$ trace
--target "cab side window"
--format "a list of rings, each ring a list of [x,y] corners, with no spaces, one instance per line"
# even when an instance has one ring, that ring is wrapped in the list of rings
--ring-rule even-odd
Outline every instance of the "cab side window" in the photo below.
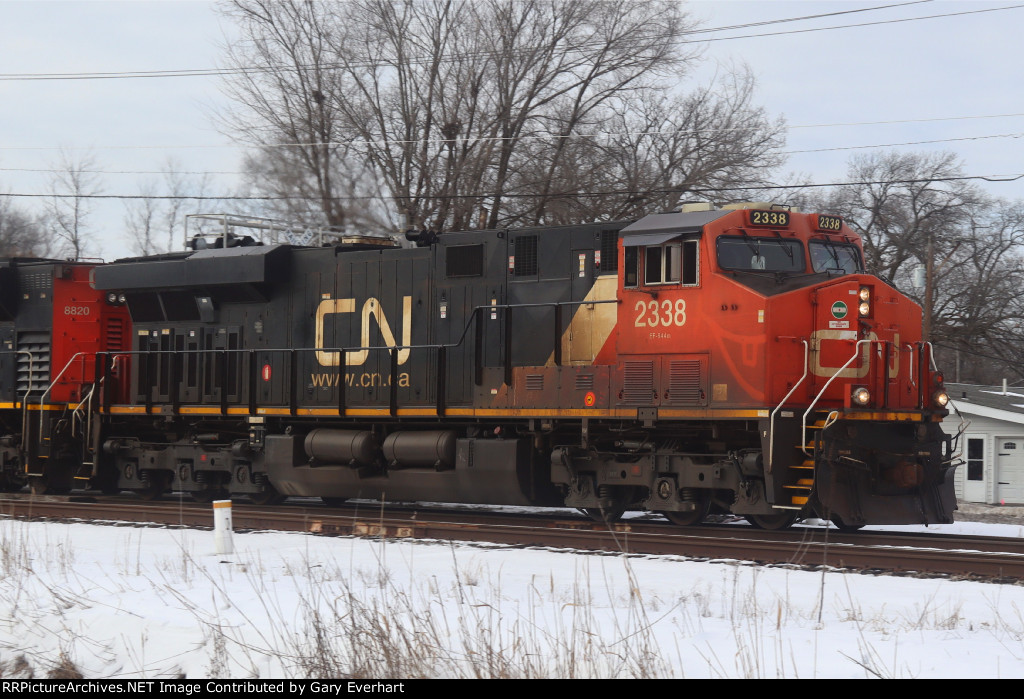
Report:
[[[624,286],[629,287],[674,284],[681,284],[685,286],[695,286],[699,284],[698,253],[698,240],[672,241],[661,245],[626,247],[624,251]]]

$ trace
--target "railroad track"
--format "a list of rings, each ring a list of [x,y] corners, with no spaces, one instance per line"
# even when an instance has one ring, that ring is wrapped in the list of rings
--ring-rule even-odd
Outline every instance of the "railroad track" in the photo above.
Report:
[[[685,528],[654,520],[627,519],[610,527],[564,512],[543,514],[349,503],[339,508],[328,508],[313,500],[305,504],[263,507],[237,502],[232,505],[234,531],[253,530],[300,531],[319,535],[471,542],[479,544],[636,555],[668,555],[708,561],[739,561],[813,569],[824,567],[880,573],[977,579],[1016,584],[1024,580],[1024,539],[874,531],[849,534],[821,527],[796,527],[783,533],[758,530],[743,524],[709,525]],[[0,498],[0,516],[46,520],[130,523],[149,525],[212,528],[213,517],[211,505],[170,498],[147,502],[110,496],[43,496],[15,494]]]

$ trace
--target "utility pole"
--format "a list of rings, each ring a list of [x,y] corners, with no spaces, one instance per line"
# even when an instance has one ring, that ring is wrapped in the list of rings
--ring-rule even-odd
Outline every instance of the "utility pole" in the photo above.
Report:
[[[927,236],[925,270],[923,309],[924,314],[922,339],[926,342],[931,342],[932,328],[934,284],[934,276],[942,271],[960,246],[959,240],[938,265],[935,264],[934,255],[934,233],[929,229]]]
[[[923,334],[922,338],[924,342],[930,342],[931,338],[932,314],[933,272],[934,265],[933,240],[932,232],[929,230],[927,235],[926,256],[925,283],[924,305]]]

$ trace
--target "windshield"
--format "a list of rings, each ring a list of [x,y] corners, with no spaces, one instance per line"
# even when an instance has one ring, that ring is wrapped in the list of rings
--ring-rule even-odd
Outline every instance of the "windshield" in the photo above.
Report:
[[[758,272],[762,271],[773,272],[803,272],[805,268],[804,250],[800,241],[777,238],[742,236],[724,236],[717,239],[718,265],[724,269]]]
[[[849,244],[841,244],[820,240],[810,241],[809,247],[813,272],[823,272],[831,270],[840,270],[845,273],[855,273],[863,269],[860,250],[857,246]]]

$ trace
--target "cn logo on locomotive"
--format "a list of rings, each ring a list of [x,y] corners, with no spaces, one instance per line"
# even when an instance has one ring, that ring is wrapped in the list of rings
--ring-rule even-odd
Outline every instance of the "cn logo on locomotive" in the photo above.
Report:
[[[370,322],[371,318],[376,322],[385,345],[391,348],[398,346],[390,323],[385,315],[377,298],[370,297],[362,304],[359,344],[360,350],[345,351],[345,362],[347,366],[360,366],[367,360],[370,350],[365,348],[374,346],[370,333]],[[352,298],[325,299],[317,306],[315,324],[316,359],[323,366],[340,366],[340,351],[323,349],[328,346],[338,347],[338,343],[325,343],[325,332],[326,317],[333,314],[354,313],[356,309],[356,299]],[[402,349],[398,349],[398,364],[404,364],[408,359],[410,353],[411,335],[411,318],[412,296],[402,296]],[[349,346],[354,343],[346,342]]]

